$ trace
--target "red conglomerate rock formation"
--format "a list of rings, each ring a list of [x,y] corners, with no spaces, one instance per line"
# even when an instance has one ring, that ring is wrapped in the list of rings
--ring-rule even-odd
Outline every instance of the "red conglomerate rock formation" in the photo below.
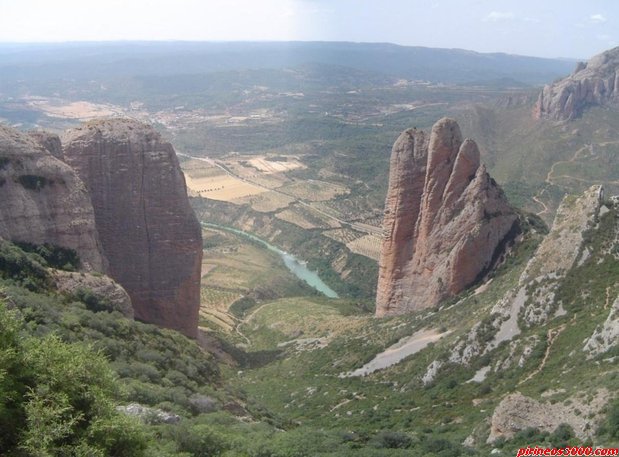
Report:
[[[105,255],[109,261],[109,275],[126,289],[132,301],[136,319],[177,330],[191,337],[196,337],[200,299],[200,277],[202,253],[202,242],[200,225],[188,201],[185,181],[173,147],[150,126],[130,119],[104,119],[90,122],[69,131],[63,137],[64,158],[77,171],[91,193],[97,227]]]
[[[559,121],[571,120],[580,116],[588,108],[595,106],[602,106],[619,107],[619,46],[592,57],[587,63],[579,62],[574,72],[565,78],[545,86],[540,93],[533,112],[534,117],[538,119],[547,119]]]
[[[505,247],[506,243],[518,229],[517,216],[508,203],[501,189],[489,175],[480,160],[479,150],[475,142],[469,139],[463,140],[458,124],[453,119],[443,118],[434,125],[429,137],[422,131],[411,129],[404,131],[394,144],[391,157],[389,183],[383,226],[384,236],[379,264],[376,310],[376,316],[394,315],[434,306],[470,286],[494,265]]]
[[[57,136],[41,134],[36,138],[20,132],[12,128],[0,125],[0,237],[15,242],[25,242],[40,245],[46,243],[74,250],[80,257],[80,270],[87,271],[105,272],[107,267],[106,259],[101,254],[101,247],[97,233],[93,208],[86,186],[71,167],[57,158],[59,143]]]

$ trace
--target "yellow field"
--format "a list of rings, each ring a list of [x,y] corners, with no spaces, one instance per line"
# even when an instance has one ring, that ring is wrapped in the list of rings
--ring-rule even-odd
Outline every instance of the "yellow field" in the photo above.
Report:
[[[353,252],[370,258],[378,261],[380,256],[380,252],[382,241],[380,237],[376,235],[372,235],[368,234],[352,241],[345,245]]]
[[[223,201],[231,201],[239,198],[266,192],[266,189],[261,188],[226,174],[220,174],[215,176],[201,177],[195,178],[189,173],[185,173],[186,182],[189,189],[202,197]]]

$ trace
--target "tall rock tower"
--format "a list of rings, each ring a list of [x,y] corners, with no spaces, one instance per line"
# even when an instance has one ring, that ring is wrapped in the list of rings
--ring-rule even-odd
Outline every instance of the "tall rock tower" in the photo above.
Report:
[[[91,193],[97,227],[104,253],[109,262],[109,274],[125,288],[131,297],[136,319],[178,330],[191,337],[197,336],[198,315],[200,300],[200,277],[202,253],[201,227],[188,201],[185,182],[173,147],[150,126],[128,119],[109,119],[91,122],[67,132],[63,138],[64,158],[78,173]]]
[[[392,151],[388,192],[385,205],[384,238],[380,256],[376,306],[376,316],[394,315],[434,306],[445,299],[458,294],[491,268],[504,249],[506,243],[518,229],[517,216],[507,202],[502,190],[488,174],[484,165],[480,164],[479,150],[475,142],[469,139],[463,140],[458,124],[453,119],[443,118],[434,125],[429,137],[422,131],[410,129],[402,133],[395,143]]]

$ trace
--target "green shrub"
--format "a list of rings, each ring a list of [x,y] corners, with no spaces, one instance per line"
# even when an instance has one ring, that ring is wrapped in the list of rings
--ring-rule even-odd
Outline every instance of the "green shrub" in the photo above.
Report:
[[[46,289],[49,285],[49,281],[45,266],[45,262],[43,258],[35,254],[28,254],[14,244],[4,240],[0,240],[0,277],[12,280],[26,288],[33,291]]]
[[[382,431],[373,438],[370,443],[373,447],[378,448],[398,449],[402,449],[409,448],[412,442],[412,440],[407,434],[399,432],[391,431]]]
[[[598,431],[598,435],[605,435],[612,439],[616,440],[619,439],[619,401],[615,401],[609,405],[607,411],[606,419]]]
[[[79,269],[80,265],[79,256],[75,250],[68,248],[48,243],[45,243],[41,245],[25,242],[15,242],[16,245],[25,252],[36,254],[45,260],[46,266],[67,271],[75,271]]]
[[[187,426],[181,425],[173,429],[173,436],[178,445],[177,451],[186,452],[195,457],[214,457],[222,455],[230,446],[224,437],[212,429],[209,425],[203,424],[195,424],[197,425]]]
[[[117,413],[114,407],[114,400],[119,395],[117,382],[105,358],[84,344],[69,344],[62,342],[56,335],[43,338],[19,337],[20,322],[14,312],[7,311],[0,303],[0,404],[0,455],[13,455],[19,448],[25,455],[42,456],[62,455],[117,456],[143,456],[148,442],[137,424]]]
[[[571,426],[562,422],[550,435],[549,438],[551,445],[556,448],[564,448],[569,444],[569,440],[575,436],[574,432]]]
[[[80,287],[73,292],[74,298],[80,301],[85,304],[87,309],[93,312],[109,311],[113,310],[113,306],[108,299],[99,295],[95,293],[89,289]]]

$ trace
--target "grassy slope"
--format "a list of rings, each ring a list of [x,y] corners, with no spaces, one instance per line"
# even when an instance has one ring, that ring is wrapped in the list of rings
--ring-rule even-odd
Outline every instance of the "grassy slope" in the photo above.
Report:
[[[303,427],[325,427],[353,432],[359,436],[371,436],[383,429],[448,440],[453,443],[461,442],[472,432],[479,436],[487,436],[489,419],[495,407],[504,395],[517,390],[536,399],[544,392],[558,392],[549,397],[552,402],[573,401],[575,397],[586,398],[602,387],[612,392],[619,390],[619,377],[616,366],[608,360],[617,351],[587,361],[582,350],[583,341],[607,317],[606,290],[615,298],[619,292],[619,262],[614,257],[602,254],[602,247],[616,234],[615,211],[603,217],[600,229],[589,240],[594,255],[571,273],[559,292],[568,314],[550,321],[547,325],[524,330],[519,341],[523,342],[538,337],[532,353],[521,368],[516,364],[505,371],[491,372],[483,383],[466,383],[480,367],[505,359],[509,352],[509,344],[503,344],[488,356],[473,361],[471,366],[447,365],[432,385],[425,387],[419,381],[431,361],[448,358],[450,344],[489,314],[490,309],[506,290],[515,286],[533,247],[533,241],[521,247],[519,252],[497,275],[486,291],[476,296],[467,291],[454,307],[448,302],[437,314],[432,310],[408,316],[377,320],[344,301],[321,301],[302,299],[284,299],[262,306],[241,329],[252,342],[252,349],[284,349],[284,355],[263,367],[244,371],[241,376],[228,378],[230,382],[246,391],[248,395],[283,417]],[[424,327],[449,329],[452,334],[393,367],[362,378],[341,378],[337,375],[360,366],[382,350],[402,337]],[[527,380],[528,376],[539,368],[547,348],[547,331],[564,325],[564,329],[552,344],[547,361],[539,373]],[[327,346],[296,344],[290,341],[301,339],[321,338]],[[516,442],[505,444],[505,455],[509,455]],[[584,299],[581,291],[588,291]]]

